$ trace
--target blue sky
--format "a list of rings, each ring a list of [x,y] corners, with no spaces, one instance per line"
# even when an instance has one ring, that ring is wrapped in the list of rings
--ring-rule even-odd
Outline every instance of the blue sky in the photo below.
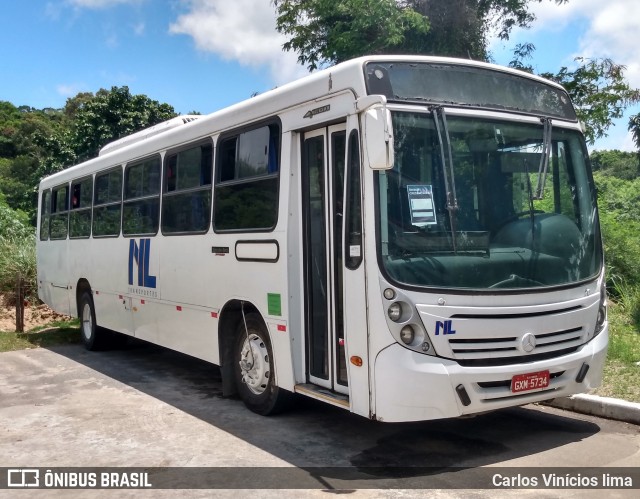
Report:
[[[304,75],[305,70],[296,64],[296,54],[282,52],[280,48],[285,39],[275,31],[275,16],[270,0],[5,0],[0,4],[2,64],[0,86],[0,100],[36,107],[63,107],[66,99],[80,92],[126,85],[133,91],[172,105],[180,113],[211,112]],[[496,41],[491,44],[495,62],[507,65],[511,56],[510,48],[521,41],[532,41],[537,49],[532,63],[538,71],[557,71],[562,64],[571,67],[575,56],[608,57],[628,67],[627,75],[633,86],[640,87],[640,54],[636,42],[640,27],[640,2],[636,0],[572,0],[561,8],[549,0],[543,0],[534,10],[538,18],[530,31],[517,30],[506,45]],[[632,143],[626,129],[629,115],[640,111],[636,106],[610,132],[610,136],[596,144],[596,148],[632,149]]]

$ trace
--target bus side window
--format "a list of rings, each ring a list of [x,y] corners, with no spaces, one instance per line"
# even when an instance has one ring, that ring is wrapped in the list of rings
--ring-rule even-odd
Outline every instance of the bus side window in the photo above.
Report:
[[[270,124],[228,137],[223,137],[218,148],[215,192],[214,201],[214,215],[213,226],[216,231],[241,230],[270,230],[275,227],[278,216],[279,165],[280,157],[280,125]]]
[[[65,185],[54,188],[52,192],[52,209],[50,227],[50,238],[57,240],[66,239],[68,232],[69,188],[70,187],[66,183]]]
[[[93,218],[93,233],[94,237],[118,236],[120,232],[121,221],[122,183],[122,171],[121,166],[103,173],[97,174],[95,180]]]
[[[86,178],[72,182],[71,195],[71,209],[69,217],[69,238],[88,238],[91,233],[91,215],[92,193],[93,182],[91,176]]]
[[[213,159],[213,147],[210,141],[202,144],[167,155],[165,161],[165,186],[163,190],[162,225],[162,233],[169,234],[205,233],[208,229],[210,223],[211,203],[211,186]]]
[[[42,191],[41,206],[40,233],[40,240],[44,241],[49,239],[50,225],[51,199],[51,190]]]
[[[125,172],[123,210],[123,235],[154,235],[158,232],[159,220],[160,188],[160,157],[159,156],[126,166]]]

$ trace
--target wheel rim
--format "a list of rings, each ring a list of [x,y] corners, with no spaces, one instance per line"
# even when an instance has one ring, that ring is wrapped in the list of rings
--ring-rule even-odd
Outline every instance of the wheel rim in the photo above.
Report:
[[[85,303],[83,307],[82,316],[82,331],[84,336],[86,340],[90,340],[92,335],[93,325],[93,320],[91,312],[91,308],[89,304]]]
[[[242,381],[252,393],[259,395],[265,392],[268,386],[270,374],[270,362],[267,347],[264,341],[256,333],[251,333],[245,340],[241,351],[239,364],[241,373]]]

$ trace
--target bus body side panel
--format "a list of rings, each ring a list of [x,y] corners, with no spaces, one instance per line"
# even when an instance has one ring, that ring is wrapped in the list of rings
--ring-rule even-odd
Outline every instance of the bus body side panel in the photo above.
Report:
[[[367,317],[369,313],[368,300],[369,293],[366,289],[366,263],[368,258],[375,259],[375,251],[370,254],[362,244],[363,260],[357,269],[343,269],[345,322],[344,326],[346,365],[348,371],[349,389],[349,398],[352,412],[368,418],[371,417],[370,385],[371,381],[368,367],[372,360],[369,354],[369,333]],[[362,203],[363,229],[363,241],[367,240],[364,236],[367,232],[373,234],[373,226],[369,229],[368,224],[375,223],[375,217],[371,215],[373,211],[368,211],[367,205]],[[350,137],[351,130],[358,129],[358,115],[350,115],[347,122],[347,145]],[[367,177],[367,168],[361,158],[360,164],[361,174],[361,190],[364,189],[363,179]],[[349,361],[352,356],[359,357],[363,360],[362,366],[358,366]],[[350,189],[345,185],[345,197]],[[347,237],[342,239],[347,245]],[[343,224],[347,226],[346,217]]]
[[[77,241],[72,241],[70,255],[72,261],[84,262],[81,266],[84,272],[77,274],[76,279],[84,278],[88,281],[93,293],[97,324],[103,327],[127,334],[133,335],[133,328],[129,300],[125,299],[127,291],[129,258],[129,241],[121,238],[97,238],[91,240],[90,246],[91,250],[87,252],[81,252]]]
[[[288,318],[289,342],[288,349],[291,360],[292,378],[293,384],[306,382],[304,307],[303,261],[302,256],[303,252],[302,237],[303,232],[302,223],[302,204],[300,192],[301,184],[301,170],[293,165],[299,164],[301,155],[300,146],[301,134],[293,132],[283,134],[283,151],[288,151],[288,155],[283,154],[283,164],[286,160],[289,173],[286,179],[282,179],[281,187],[286,185],[288,194],[288,208],[280,213],[287,225],[287,245],[283,250],[286,254],[288,285],[289,292],[286,298],[289,312]],[[282,350],[284,355],[288,355],[286,350]]]
[[[68,287],[76,285],[69,281],[67,250],[70,241],[66,240],[42,241],[38,241],[37,262],[38,270],[39,292],[40,299],[58,313],[69,315],[76,315],[76,310],[75,303],[71,306],[69,298],[70,291]]]

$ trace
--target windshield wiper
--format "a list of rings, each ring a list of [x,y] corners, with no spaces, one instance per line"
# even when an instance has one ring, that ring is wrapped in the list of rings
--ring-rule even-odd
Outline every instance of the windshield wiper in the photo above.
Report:
[[[552,133],[552,120],[549,118],[541,118],[543,125],[543,148],[538,171],[538,182],[535,195],[533,199],[538,200],[543,199],[547,173],[548,171],[549,160],[551,151]]]
[[[437,106],[431,109],[437,132],[440,147],[442,171],[444,179],[446,195],[446,208],[449,213],[450,225],[453,249],[456,254],[456,213],[459,207],[458,204],[455,183],[455,178],[452,154],[452,149],[445,111],[443,107]],[[448,154],[449,169],[450,179],[447,170],[445,156],[445,147],[442,130],[444,133],[444,137],[446,140],[446,146]],[[441,131],[440,120],[442,120],[442,129]]]

